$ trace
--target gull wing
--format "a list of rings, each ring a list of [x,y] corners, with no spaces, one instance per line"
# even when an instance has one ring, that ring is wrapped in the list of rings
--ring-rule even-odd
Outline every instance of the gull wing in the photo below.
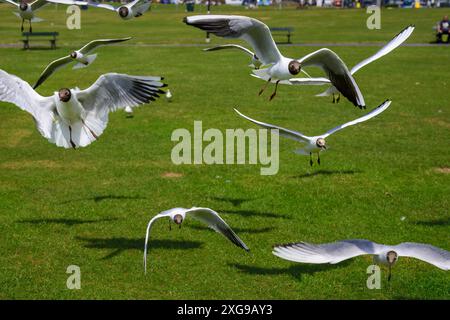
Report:
[[[307,55],[299,60],[302,66],[302,67],[315,66],[323,69],[332,83],[348,100],[361,109],[365,107],[364,99],[359,88],[347,67],[337,54],[327,48],[323,48]]]
[[[66,56],[55,60],[48,65],[41,74],[39,78],[33,87],[35,89],[39,86],[49,77],[57,70],[72,62],[73,61],[71,57],[70,56]]]
[[[273,39],[269,29],[266,25],[258,20],[249,17],[229,15],[199,15],[184,18],[184,22],[189,25],[193,26],[214,34],[217,36],[228,38],[238,38],[244,40],[251,45],[259,60],[265,65],[278,62],[282,56],[277,47]]]
[[[211,209],[207,208],[194,207],[187,210],[185,215],[189,215],[193,218],[206,224],[211,228],[217,232],[222,234],[237,246],[249,252],[249,249],[246,245],[234,232],[224,220],[220,217],[218,213]]]
[[[78,51],[83,54],[87,54],[98,47],[112,44],[121,42],[126,41],[131,39],[131,37],[126,37],[128,38],[110,39],[102,39],[94,40],[90,42],[84,46]]]
[[[143,257],[144,269],[146,273],[147,265],[147,249],[149,237],[150,237],[150,233],[153,223],[157,220],[164,217],[169,217],[171,211],[169,210],[162,212],[153,217],[149,222],[147,226],[146,233],[144,249],[144,255]]]
[[[56,108],[53,97],[42,97],[26,82],[21,79],[2,70],[0,70],[0,101],[12,103],[33,116],[38,130],[45,138],[50,139],[52,135],[53,121],[52,111]]]
[[[428,244],[414,243],[410,242],[406,242],[393,247],[395,252],[400,256],[410,257],[418,259],[424,261],[444,270],[450,270],[450,252],[436,247]]]
[[[161,82],[163,78],[159,77],[136,76],[132,76],[124,74],[109,73],[100,76],[95,83],[88,88],[77,93],[77,97],[87,111],[95,112],[101,117],[119,109],[130,107],[135,107],[156,100],[160,95],[165,93],[161,88],[167,85]]]
[[[336,127],[330,130],[322,136],[324,139],[330,135],[346,127],[354,125],[368,120],[376,116],[384,111],[390,106],[391,102],[390,100],[386,100],[380,105],[364,116]]]
[[[262,127],[269,129],[277,129],[279,134],[280,135],[285,137],[291,139],[298,141],[298,142],[307,143],[310,141],[310,137],[306,136],[299,132],[287,129],[273,125],[259,121],[253,119],[243,114],[236,109],[234,109],[235,112],[242,117]]]
[[[15,2],[11,0],[0,0],[0,2],[6,2],[11,4],[17,7],[19,7],[20,4]]]
[[[223,45],[219,45],[214,47],[203,49],[205,51],[214,51],[226,49],[236,49],[240,50],[244,52],[252,57],[255,57],[255,54],[250,50],[242,46],[235,44],[227,44]]]
[[[335,264],[340,262],[357,256],[369,254],[373,255],[382,252],[385,246],[366,240],[354,239],[356,240],[346,240],[332,243],[318,244],[312,244],[304,242],[295,243],[275,246],[272,253],[276,256],[286,260],[297,262],[306,263],[321,264],[326,263]]]
[[[404,42],[408,39],[415,29],[415,25],[410,25],[404,29],[398,34],[389,42],[384,46],[376,53],[370,57],[362,61],[353,67],[350,71],[352,75],[360,69],[370,63],[380,58],[389,53],[398,47]]]

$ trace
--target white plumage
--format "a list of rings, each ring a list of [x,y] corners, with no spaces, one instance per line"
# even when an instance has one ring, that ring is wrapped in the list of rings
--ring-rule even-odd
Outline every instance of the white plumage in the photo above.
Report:
[[[0,101],[13,103],[23,110],[31,114],[41,135],[59,147],[70,148],[85,147],[97,139],[103,132],[107,125],[109,113],[125,107],[133,107],[153,101],[165,92],[160,88],[167,86],[161,82],[162,78],[158,77],[131,76],[124,74],[111,73],[100,76],[92,86],[84,90],[76,88],[71,90],[63,88],[49,97],[40,96],[27,82],[0,69]]]
[[[272,253],[277,256],[283,259],[295,262],[317,264],[325,264],[323,263],[335,264],[348,259],[362,255],[372,255],[376,263],[387,265],[389,266],[389,280],[391,267],[397,262],[399,257],[409,257],[418,259],[433,265],[443,270],[450,270],[450,252],[427,244],[407,242],[392,246],[388,245],[380,244],[367,240],[355,239],[357,240],[345,240],[332,243],[318,244],[313,244],[302,242],[275,246]]]
[[[115,7],[109,4],[92,2],[91,1],[80,3],[81,4],[109,10],[117,12],[122,19],[127,20],[138,17],[142,16],[150,7],[152,1],[146,0],[135,0],[127,4],[117,7]]]
[[[267,79],[268,83],[274,81],[276,84],[275,90],[270,99],[276,95],[277,87],[280,81],[284,80],[288,80],[299,74],[303,67],[314,66],[318,67],[324,70],[327,76],[338,90],[356,106],[361,108],[365,107],[364,99],[356,83],[345,64],[333,51],[325,48],[316,51],[300,59],[295,59],[284,57],[280,52],[273,39],[269,28],[263,23],[253,18],[243,16],[225,15],[199,15],[184,18],[185,23],[196,27],[221,37],[230,38],[238,38],[246,41],[251,45],[258,59],[265,67],[257,70],[253,70],[254,74],[261,78]],[[265,90],[266,86],[261,89],[260,94]]]
[[[320,164],[319,152],[326,150],[327,146],[326,145],[325,139],[332,134],[346,127],[369,120],[387,109],[390,105],[392,101],[386,100],[386,101],[362,117],[359,118],[346,123],[329,130],[323,134],[315,136],[307,136],[297,131],[287,129],[274,125],[262,122],[251,118],[239,112],[238,110],[234,109],[240,116],[258,125],[267,129],[276,129],[281,136],[297,141],[304,145],[303,148],[296,150],[296,153],[304,155],[312,155],[312,153],[318,153],[318,163]],[[312,166],[312,157],[309,162]]]
[[[33,87],[35,89],[39,86],[55,72],[59,69],[75,61],[78,63],[74,65],[73,69],[77,69],[86,67],[92,63],[96,58],[98,54],[88,55],[94,50],[101,46],[109,45],[129,40],[131,37],[126,38],[116,39],[102,39],[94,40],[90,42],[78,50],[73,51],[72,53],[68,55],[53,61],[46,67]]]
[[[249,252],[249,249],[246,245],[234,232],[228,225],[219,215],[217,212],[209,208],[193,207],[189,209],[183,208],[174,208],[162,212],[153,217],[148,223],[146,233],[144,251],[144,268],[146,272],[147,260],[147,252],[148,242],[152,226],[155,221],[161,218],[170,218],[169,223],[172,221],[180,226],[187,216],[189,216],[199,221],[204,223],[217,232],[220,233],[230,240],[235,245]]]

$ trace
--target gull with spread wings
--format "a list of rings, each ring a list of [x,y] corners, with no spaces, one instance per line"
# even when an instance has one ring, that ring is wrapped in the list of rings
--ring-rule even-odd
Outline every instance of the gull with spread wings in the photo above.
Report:
[[[101,8],[117,12],[122,19],[127,20],[138,17],[142,16],[150,7],[152,1],[146,0],[135,0],[119,7],[115,7],[109,4],[99,3],[89,1],[82,4],[95,7]]]
[[[124,74],[110,73],[101,75],[94,84],[84,90],[63,88],[48,97],[40,96],[27,82],[0,69],[0,101],[12,103],[33,116],[38,130],[50,142],[60,147],[69,148],[85,147],[98,139],[107,126],[109,113],[126,107],[135,107],[156,100],[160,95],[165,93],[161,88],[167,86],[162,82],[162,77],[138,76],[132,76]]]
[[[388,281],[391,279],[391,268],[397,261],[399,257],[409,257],[419,259],[435,266],[443,270],[450,270],[450,252],[428,244],[406,242],[393,246],[376,243],[368,240],[353,239],[351,240],[345,240],[332,243],[318,244],[312,244],[303,242],[280,245],[275,246],[272,253],[277,256],[283,259],[295,262],[317,264],[336,264],[342,261],[361,255],[372,255],[376,263],[387,265],[389,269]]]
[[[209,208],[193,207],[189,209],[183,208],[173,208],[162,212],[153,217],[149,222],[147,227],[145,240],[144,253],[144,268],[146,272],[147,260],[147,250],[150,233],[153,223],[160,218],[169,218],[169,230],[171,221],[180,226],[187,216],[189,216],[208,225],[212,229],[228,238],[235,245],[249,252],[249,249],[245,243],[240,239],[228,225],[219,215],[220,214]]]
[[[270,82],[275,82],[275,89],[270,99],[275,97],[279,83],[283,80],[288,80],[299,74],[304,67],[313,66],[319,67],[323,69],[331,83],[352,103],[360,108],[364,108],[365,104],[363,96],[359,88],[347,67],[337,54],[327,48],[323,48],[307,55],[300,59],[295,59],[284,57],[280,52],[273,39],[269,29],[265,24],[260,21],[250,17],[229,15],[197,15],[183,18],[185,23],[221,37],[230,38],[238,38],[244,40],[250,44],[259,60],[266,67],[256,70],[252,70],[254,74],[267,81],[259,93],[260,95],[264,91]]]
[[[282,136],[299,142],[304,144],[303,148],[296,150],[296,153],[310,156],[310,165],[313,166],[312,153],[317,153],[317,161],[320,166],[320,152],[325,151],[327,147],[325,139],[334,133],[346,127],[360,123],[368,120],[383,112],[390,106],[391,100],[387,100],[364,116],[334,128],[321,135],[315,136],[308,136],[296,131],[287,129],[270,124],[255,120],[239,112],[238,110],[234,109],[240,116],[262,127],[269,129],[274,129],[278,130],[278,134]]]
[[[96,58],[98,54],[87,55],[91,52],[100,46],[109,45],[129,40],[131,37],[126,38],[114,39],[100,39],[91,41],[80,49],[74,51],[68,55],[53,61],[49,64],[47,66],[41,74],[35,85],[32,87],[35,89],[43,83],[47,79],[56,71],[61,68],[73,62],[77,62],[73,67],[73,69],[77,69],[86,67],[92,63]]]

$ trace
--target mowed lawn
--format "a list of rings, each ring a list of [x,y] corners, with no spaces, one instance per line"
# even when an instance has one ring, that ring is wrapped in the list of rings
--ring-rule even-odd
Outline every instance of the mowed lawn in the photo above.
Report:
[[[164,76],[173,95],[171,103],[164,98],[135,110],[135,117],[129,120],[122,111],[111,114],[108,126],[101,138],[86,148],[67,151],[49,143],[36,130],[31,116],[9,103],[0,103],[0,299],[95,299],[449,299],[450,274],[418,260],[401,258],[393,270],[392,280],[388,283],[386,269],[382,267],[382,286],[380,290],[368,290],[366,268],[373,263],[370,257],[361,257],[336,265],[310,265],[293,263],[279,259],[271,254],[273,244],[301,241],[319,243],[345,239],[361,238],[389,244],[411,241],[428,243],[450,251],[450,159],[450,88],[449,71],[450,47],[403,47],[359,71],[355,77],[364,95],[369,110],[361,111],[344,99],[336,105],[328,98],[314,97],[326,88],[280,86],[277,97],[270,103],[271,86],[261,98],[257,94],[263,82],[249,76],[248,57],[237,52],[202,52],[205,33],[183,24],[184,7],[157,6],[137,20],[123,21],[110,11],[91,9],[82,12],[82,29],[69,31],[65,26],[65,6],[49,6],[38,15],[47,21],[34,24],[34,31],[59,31],[59,49],[21,51],[20,46],[20,22],[11,12],[11,6],[1,4],[0,9],[0,68],[31,82],[35,81],[47,63],[96,38],[133,36],[127,44],[98,49],[98,59],[89,68],[80,70],[62,69],[38,89],[40,94],[48,96],[62,87],[87,87],[103,73],[112,72]],[[327,139],[330,149],[321,156],[322,165],[308,166],[309,158],[292,153],[299,146],[293,141],[280,138],[280,170],[276,176],[260,176],[260,165],[176,165],[171,162],[172,132],[179,128],[193,129],[194,120],[202,120],[204,129],[257,128],[234,113],[235,107],[251,117],[314,135],[362,115],[386,99],[392,99],[392,106],[381,115],[363,124],[346,129]],[[417,28],[408,43],[427,43],[433,40],[431,26],[447,11],[443,10],[382,10],[382,30],[368,30],[364,24],[368,16],[364,10],[306,10],[262,8],[257,10],[214,6],[213,12],[256,16],[272,26],[294,26],[296,43],[386,42],[407,25],[416,24]],[[148,274],[143,273],[142,257],[146,224],[159,211],[177,207],[205,206],[216,209],[251,249],[250,254],[232,245],[227,239],[191,219],[169,232],[167,221],[157,221],[151,235]],[[332,48],[351,66],[374,53],[378,46]],[[81,269],[81,290],[66,289],[66,267],[77,264]],[[300,57],[319,48],[314,46],[282,46],[281,51],[287,56]],[[212,44],[225,43],[223,39],[212,37]]]

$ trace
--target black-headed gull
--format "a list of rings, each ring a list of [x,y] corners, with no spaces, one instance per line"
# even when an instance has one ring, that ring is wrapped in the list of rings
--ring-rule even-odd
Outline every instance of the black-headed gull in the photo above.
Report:
[[[115,7],[109,4],[99,3],[89,1],[84,4],[95,7],[102,8],[117,12],[120,17],[125,20],[128,20],[133,18],[142,16],[149,8],[152,2],[148,0],[135,0],[119,7]]]
[[[63,88],[48,97],[40,96],[27,82],[0,69],[0,101],[13,103],[23,110],[31,114],[41,135],[59,147],[70,148],[84,147],[96,140],[103,132],[107,125],[109,112],[126,107],[135,107],[155,100],[161,94],[165,93],[161,88],[166,86],[160,77],[132,76],[124,74],[110,73],[100,76],[95,83],[85,90]]]
[[[252,47],[261,63],[267,67],[252,71],[253,73],[267,81],[266,85],[260,90],[259,94],[262,93],[270,82],[275,82],[275,90],[269,99],[275,97],[279,82],[283,80],[289,80],[294,76],[298,75],[303,67],[314,66],[322,68],[335,87],[356,106],[361,108],[365,107],[364,99],[356,83],[344,62],[340,59],[336,53],[326,48],[321,49],[307,55],[300,59],[295,59],[284,57],[280,52],[273,39],[269,29],[265,24],[253,18],[243,16],[225,15],[197,15],[183,18],[185,23],[221,37],[232,38],[239,38],[248,42]]]
[[[61,68],[72,62],[79,62],[74,65],[73,69],[77,69],[86,67],[92,63],[96,58],[98,54],[87,55],[95,49],[101,46],[108,45],[129,40],[131,37],[126,38],[114,39],[100,39],[91,41],[80,49],[74,51],[68,55],[53,61],[49,64],[47,66],[41,74],[35,85],[32,87],[35,89],[39,86],[49,77],[56,71]]]
[[[32,32],[32,27],[31,22],[39,22],[43,20],[35,16],[35,12],[41,8],[49,3],[71,4],[69,5],[79,4],[74,0],[36,0],[32,3],[28,3],[24,0],[17,2],[10,0],[0,0],[0,2],[4,2],[9,3],[15,6],[19,11],[13,13],[17,16],[22,19],[21,29],[22,33],[24,29],[24,21],[27,20],[29,21],[29,32]]]
[[[169,218],[169,229],[171,221],[180,226],[187,216],[189,216],[199,221],[204,223],[217,232],[220,233],[230,240],[235,245],[249,252],[249,249],[246,245],[234,232],[228,225],[219,215],[220,214],[209,208],[193,207],[189,209],[183,208],[173,208],[162,212],[153,217],[149,222],[147,227],[145,240],[144,253],[144,268],[146,272],[147,260],[147,252],[148,242],[152,225],[157,220],[161,218]]]
[[[240,116],[262,127],[269,129],[277,129],[280,135],[297,141],[305,145],[304,147],[295,151],[296,153],[310,156],[310,165],[312,166],[313,162],[312,157],[312,153],[317,153],[317,160],[320,165],[320,152],[325,151],[327,147],[325,139],[332,134],[346,127],[360,123],[370,119],[381,113],[389,107],[391,103],[391,100],[387,100],[364,116],[334,128],[321,135],[315,136],[308,136],[296,131],[287,129],[270,124],[255,120],[239,112],[238,110],[234,109]]]
[[[295,262],[317,264],[322,264],[326,263],[333,264],[361,255],[373,255],[375,263],[387,265],[389,269],[388,281],[391,277],[391,268],[397,261],[399,257],[412,257],[424,261],[437,267],[443,270],[450,270],[450,252],[428,244],[407,242],[392,246],[377,243],[367,240],[353,239],[351,240],[345,240],[332,243],[318,244],[312,244],[303,242],[280,245],[275,246],[272,253],[277,256],[283,259]]]

